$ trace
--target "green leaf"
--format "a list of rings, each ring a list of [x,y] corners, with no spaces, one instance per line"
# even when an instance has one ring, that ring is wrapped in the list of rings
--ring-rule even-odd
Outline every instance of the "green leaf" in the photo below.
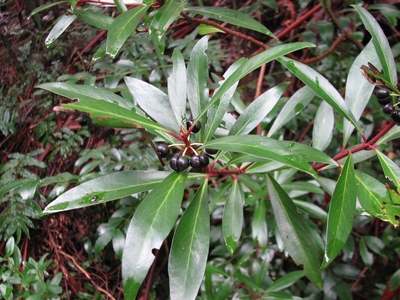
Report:
[[[308,86],[304,86],[294,93],[291,97],[285,104],[276,118],[267,135],[270,138],[274,133],[291,120],[305,108],[315,96],[315,94]]]
[[[275,179],[267,173],[267,186],[273,210],[280,234],[286,249],[297,265],[303,265],[305,276],[315,285],[322,290],[323,283],[319,269],[320,260],[318,250],[304,216],[299,212],[296,206],[286,193],[275,180]]]
[[[75,14],[71,16],[64,15],[59,19],[55,25],[51,30],[47,36],[45,40],[45,43],[46,47],[50,47],[55,40],[64,33],[64,32],[72,23],[76,18]]]
[[[265,34],[276,39],[278,39],[274,34],[263,25],[257,21],[245,14],[237,10],[230,9],[219,7],[191,7],[185,8],[185,12],[189,12],[204,15],[216,20],[238,26],[242,28],[246,28],[252,30]]]
[[[264,252],[266,248],[268,243],[268,229],[266,221],[266,208],[265,201],[262,197],[260,200],[256,202],[256,205],[251,227],[252,231],[252,238],[256,240]]]
[[[182,121],[185,120],[186,108],[186,84],[187,76],[184,58],[181,52],[175,49],[172,56],[173,64],[173,68],[171,76],[168,79],[168,96],[172,111],[178,124],[182,124]]]
[[[15,189],[27,184],[29,184],[37,181],[36,179],[26,178],[21,178],[23,179],[16,180],[6,185],[2,186],[2,187],[0,190],[0,197],[1,197],[8,192]]]
[[[317,149],[322,151],[326,149],[329,145],[332,139],[334,124],[334,116],[332,107],[326,102],[322,102],[318,110],[314,121],[312,139],[313,137],[313,147]]]
[[[400,206],[393,205],[392,199],[386,186],[373,177],[361,172],[357,171],[355,173],[357,184],[357,196],[359,200],[362,207],[369,213],[377,218],[390,223],[396,227],[400,225],[400,221],[397,216],[400,216]]]
[[[362,77],[360,70],[361,66],[369,62],[378,68],[382,68],[380,62],[372,42],[369,42],[355,60],[352,65],[348,74],[346,84],[345,101],[356,120],[359,120],[363,113],[372,93],[374,86]],[[354,126],[345,118],[343,126],[343,140],[342,145],[345,146],[349,140],[350,136],[354,129]]]
[[[70,109],[75,109],[90,114],[94,122],[102,126],[105,126],[117,128],[138,128],[142,127],[146,129],[150,132],[160,137],[161,132],[167,132],[168,130],[160,125],[149,119],[137,114],[134,110],[129,110],[102,100],[95,101],[91,100],[87,101],[81,99],[80,101],[68,104],[63,104],[62,107]]]
[[[140,286],[146,275],[155,257],[152,252],[153,249],[159,249],[163,242],[170,232],[174,225],[179,214],[181,204],[186,180],[186,173],[181,173],[173,172],[153,189],[151,193],[146,197],[138,207],[129,225],[122,257],[122,274],[124,285],[124,293],[126,299],[135,299]]]
[[[169,0],[163,4],[161,8],[157,11],[152,19],[149,29],[149,34],[157,37],[158,41],[161,41],[162,37],[169,27],[179,16],[185,6],[186,6],[187,0],[181,1]]]
[[[68,191],[49,204],[43,212],[44,214],[48,213],[52,213],[74,209],[107,202],[113,200],[118,199],[140,192],[146,191],[154,188],[159,185],[162,180],[170,173],[166,172],[156,171],[151,172],[145,171],[124,171],[107,175],[88,181]]]
[[[224,33],[225,32],[213,26],[205,24],[200,24],[198,28],[198,34],[202,35],[206,35],[218,32]]]
[[[117,104],[122,107],[128,109],[132,109],[135,105],[124,98],[119,96],[114,93],[109,89],[101,87],[88,86],[69,83],[54,82],[52,83],[46,83],[37,85],[36,88],[44,89],[73,100],[77,99],[92,100],[101,100],[106,101],[110,103]]]
[[[56,1],[58,2],[53,2],[42,5],[34,9],[30,14],[28,18],[28,19],[40,12],[41,12],[50,8],[54,6],[64,3],[69,1]]]
[[[368,250],[364,239],[361,237],[359,244],[359,248],[361,257],[364,264],[370,269],[373,263],[373,254],[370,252]]]
[[[400,126],[395,126],[391,128],[384,136],[379,139],[376,143],[377,146],[392,140],[395,139],[400,138]]]
[[[196,43],[191,53],[187,68],[187,96],[193,118],[197,118],[205,105],[208,101],[208,87],[207,89],[208,81],[208,58],[205,52],[208,47],[208,36],[205,36]]]
[[[363,23],[365,27],[372,37],[372,41],[381,63],[384,75],[389,78],[391,85],[397,86],[398,81],[397,76],[396,66],[392,51],[388,41],[385,34],[373,16],[366,10],[362,7],[357,5],[352,5],[357,12],[360,16]]]
[[[394,28],[397,26],[397,19],[400,19],[400,12],[395,5],[388,4],[380,3],[382,4],[377,4],[369,5],[368,8],[369,11],[374,10],[376,10],[380,12]]]
[[[312,175],[317,176],[316,172],[311,167],[303,158],[294,151],[291,151],[291,147],[285,143],[277,140],[261,136],[253,135],[249,135],[247,136],[232,136],[224,137],[212,140],[203,145],[203,148],[210,148],[219,150],[240,152],[250,154],[268,160],[273,160],[284,164]],[[293,142],[294,146],[297,143]]]
[[[114,20],[114,18],[108,16],[102,13],[95,12],[87,10],[77,10],[77,9],[73,11],[73,13],[85,22],[97,28],[108,30]]]
[[[389,158],[381,152],[380,151],[376,149],[375,151],[378,157],[384,173],[386,178],[394,183],[397,189],[397,192],[400,192],[400,168]]]
[[[170,295],[171,299],[195,299],[202,281],[204,274],[209,250],[210,234],[210,217],[208,207],[208,180],[205,180],[196,193],[194,198],[183,215],[175,232],[171,248],[169,259],[168,270],[170,282]]]
[[[6,245],[6,257],[11,258],[14,252],[15,245],[15,241],[13,236],[12,236],[7,240]]]
[[[270,89],[261,95],[250,104],[239,117],[234,124],[230,130],[229,135],[245,135],[251,132],[266,116],[274,107],[287,87],[289,83],[282,83]]]
[[[314,45],[310,43],[298,42],[300,43],[285,44],[274,47],[264,51],[256,55],[249,59],[240,67],[228,78],[223,83],[218,90],[213,95],[211,100],[207,106],[202,113],[203,113],[217,101],[218,101],[222,94],[224,94],[231,86],[250,73],[256,69],[269,62],[282,56],[295,51],[308,47],[314,47]]]
[[[275,292],[280,291],[289,287],[295,283],[300,279],[305,276],[304,271],[300,270],[298,271],[294,271],[284,275],[277,280],[270,286],[265,290],[266,293],[271,292]]]
[[[223,233],[226,246],[229,254],[233,256],[238,244],[241,235],[243,224],[243,216],[244,194],[239,184],[237,178],[233,183],[228,195],[223,214],[222,225]]]
[[[143,17],[151,5],[142,5],[129,10],[122,13],[116,18],[109,28],[107,37],[106,50],[107,54],[112,58],[115,58],[118,53],[127,39],[132,34]]]
[[[174,112],[172,109],[170,101],[168,96],[160,90],[152,85],[138,79],[130,77],[125,77],[125,82],[130,92],[134,98],[140,106],[149,116],[160,124],[173,131],[179,133],[179,127],[180,123],[175,118]]]
[[[332,197],[328,214],[326,238],[326,243],[324,259],[320,269],[326,268],[339,253],[345,244],[352,229],[352,228],[356,206],[356,185],[353,159],[350,153],[347,159],[338,180]]]
[[[389,284],[389,287],[391,291],[395,291],[399,286],[400,288],[400,269],[399,269],[391,276]]]
[[[351,112],[344,100],[340,94],[332,85],[327,79],[310,67],[299,62],[285,57],[281,57],[276,59],[305,84],[311,88],[317,96],[321,98],[329,104],[345,118],[349,120],[353,124],[357,130],[361,132],[361,129],[358,124],[357,121]]]
[[[323,209],[316,205],[312,203],[306,201],[294,200],[293,199],[294,204],[300,208],[304,211],[314,216],[323,220],[326,220],[327,218],[327,213]]]

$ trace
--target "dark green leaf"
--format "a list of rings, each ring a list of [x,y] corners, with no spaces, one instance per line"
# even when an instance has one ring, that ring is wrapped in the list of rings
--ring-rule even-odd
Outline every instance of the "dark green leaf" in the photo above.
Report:
[[[394,183],[397,188],[397,191],[400,192],[400,168],[389,158],[381,152],[379,150],[375,150],[378,157],[386,178]]]
[[[356,119],[359,120],[365,108],[369,101],[372,92],[374,88],[374,86],[362,77],[360,70],[361,66],[369,62],[379,69],[382,67],[372,42],[369,42],[355,60],[350,69],[347,79],[346,86],[345,101]],[[346,118],[343,125],[343,139],[342,146],[346,145],[350,136],[353,131],[354,127]]]
[[[389,287],[391,291],[395,291],[399,286],[400,288],[400,269],[399,269],[392,275],[389,283]]]
[[[351,112],[344,100],[340,94],[331,84],[327,79],[310,67],[299,62],[285,57],[281,57],[276,59],[298,78],[302,81],[313,90],[316,95],[320,97],[329,104],[345,118],[349,120],[353,124],[357,130],[361,132],[361,129],[358,124],[357,121]]]
[[[326,243],[324,259],[320,269],[326,268],[339,253],[345,244],[352,229],[352,228],[356,206],[356,185],[353,159],[351,155],[349,155],[343,168],[337,183],[332,197],[328,215],[326,234]]]
[[[15,241],[13,236],[12,236],[7,240],[5,250],[6,248],[6,257],[11,258],[14,252],[15,246]]]
[[[54,82],[52,83],[46,83],[37,85],[36,88],[44,89],[73,100],[80,99],[89,100],[101,100],[106,101],[110,103],[117,104],[122,107],[128,109],[132,109],[134,106],[134,104],[123,98],[115,94],[110,90],[106,88],[82,85],[80,85],[69,83]]]
[[[234,180],[231,188],[228,195],[223,214],[222,225],[223,233],[226,246],[228,251],[231,256],[233,256],[238,244],[241,235],[243,224],[243,216],[244,194],[238,182],[238,180]]]
[[[85,22],[95,27],[102,29],[108,30],[110,26],[113,22],[114,18],[108,16],[102,13],[95,12],[87,10],[74,10],[73,13]]]
[[[251,225],[252,233],[252,238],[256,240],[264,252],[266,248],[268,243],[268,229],[266,221],[266,212],[265,201],[263,198],[256,202],[255,212],[254,213],[254,217],[252,221],[252,227]]]
[[[303,210],[304,211],[314,216],[323,220],[326,220],[327,218],[327,213],[323,209],[316,205],[312,203],[306,201],[294,200],[293,201],[295,204],[297,206]]]
[[[242,28],[246,28],[252,30],[265,34],[276,39],[278,39],[274,34],[263,25],[247,15],[237,10],[230,9],[219,7],[190,7],[185,9],[185,11],[194,13],[204,15],[222,22],[224,22],[238,26]]]
[[[223,32],[221,33],[225,32],[213,26],[205,24],[200,24],[198,28],[198,34],[201,35],[206,35],[218,32]]]
[[[381,63],[383,70],[384,75],[389,78],[391,85],[397,86],[398,81],[397,76],[396,66],[392,51],[388,41],[385,34],[373,16],[366,10],[362,7],[357,5],[352,5],[357,12],[360,16],[363,23],[365,27],[371,35],[373,43]]]
[[[372,266],[373,262],[373,255],[372,253],[368,251],[367,247],[363,238],[361,238],[359,244],[359,248],[361,257],[364,264],[369,268]]]
[[[57,21],[55,25],[47,36],[45,40],[45,43],[46,47],[50,47],[55,40],[64,33],[64,32],[72,23],[76,18],[76,16],[74,15],[64,15]]]
[[[186,84],[187,76],[185,64],[184,59],[182,53],[178,50],[174,50],[172,58],[173,62],[173,70],[171,75],[168,79],[168,95],[171,108],[176,120],[177,124],[182,124],[182,122],[186,117]]]
[[[305,108],[315,96],[315,94],[308,86],[304,86],[294,93],[291,97],[285,104],[283,108],[280,111],[268,133],[267,136],[270,137],[279,129],[291,120]]]
[[[150,5],[142,5],[129,10],[122,13],[116,18],[109,28],[107,37],[106,52],[111,58],[115,58],[121,48],[130,35],[132,34],[143,17],[148,9],[152,6]]]
[[[169,27],[179,16],[187,2],[186,0],[183,1],[169,0],[163,4],[161,8],[155,14],[150,25],[149,30],[149,35],[155,35],[159,42],[166,31]]]
[[[168,96],[160,90],[152,85],[138,79],[130,77],[125,77],[125,82],[131,93],[134,98],[142,109],[152,118],[160,124],[173,131],[178,133],[180,124],[176,119]]]
[[[393,205],[391,197],[388,190],[384,184],[380,182],[376,179],[362,172],[356,171],[355,174],[357,182],[357,196],[359,200],[361,205],[367,212],[376,217],[384,221],[389,222],[396,227],[400,225],[400,221],[397,216],[400,216],[400,206]]]
[[[313,147],[317,149],[322,151],[326,149],[329,145],[332,139],[334,123],[334,116],[332,107],[326,102],[322,102],[317,112],[314,123],[313,128],[312,139],[312,143]]]
[[[33,182],[37,182],[37,180],[29,178],[22,178],[24,179],[15,180],[8,184],[3,186],[0,190],[0,197],[1,197],[6,193],[10,191],[20,187],[26,184],[32,183]]]
[[[251,132],[266,116],[274,107],[287,87],[289,83],[282,83],[269,90],[261,95],[250,104],[239,117],[235,123],[230,130],[229,135],[245,135]]]
[[[286,274],[277,280],[270,286],[264,291],[266,292],[275,292],[283,290],[297,282],[299,279],[305,276],[304,271],[299,270],[301,271],[294,271],[287,274]]]
[[[294,151],[292,151],[290,146],[283,142],[261,136],[251,135],[246,136],[231,136],[215,139],[206,143],[203,147],[227,151],[232,151],[250,154],[258,157],[276,161],[316,176],[317,174],[303,158]],[[293,146],[297,143],[293,142]]]
[[[135,299],[140,286],[146,275],[155,257],[152,252],[153,249],[159,249],[163,242],[170,232],[174,225],[179,214],[181,204],[186,180],[186,175],[182,173],[173,172],[153,189],[151,193],[146,197],[138,207],[129,225],[122,257],[122,274],[124,285],[124,289],[125,299]]]
[[[312,236],[310,230],[304,217],[298,210],[296,206],[286,193],[275,180],[274,178],[267,174],[267,185],[275,217],[281,237],[285,246],[285,248],[289,253],[297,265],[303,265],[305,274],[311,282],[315,284],[320,289],[322,289],[322,279],[319,270],[320,259],[319,258],[319,252]]]
[[[45,209],[43,213],[51,213],[69,210],[107,202],[113,200],[118,199],[140,192],[152,189],[159,185],[162,180],[170,173],[166,172],[130,171],[125,171],[107,175],[91,180],[80,185],[68,191],[49,204]]]
[[[195,299],[204,275],[209,248],[210,234],[210,217],[208,207],[208,180],[205,180],[198,190],[193,200],[183,215],[175,232],[170,252],[168,268],[170,283],[170,295],[171,299]]]
[[[28,19],[35,15],[36,14],[50,8],[54,6],[64,3],[69,1],[58,1],[56,2],[51,2],[40,6],[34,9],[30,14],[28,18]]]

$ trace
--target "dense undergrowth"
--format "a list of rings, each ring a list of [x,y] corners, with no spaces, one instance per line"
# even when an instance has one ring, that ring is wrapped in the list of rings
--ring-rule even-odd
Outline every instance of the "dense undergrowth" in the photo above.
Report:
[[[374,93],[374,85],[389,88],[395,110],[399,93],[396,80],[400,64],[384,64],[400,57],[399,24],[400,12],[397,6],[370,1],[363,4],[365,11],[349,5],[363,3],[340,1],[331,5],[324,1],[188,1],[187,10],[183,11],[184,1],[148,1],[146,9],[126,7],[120,3],[115,7],[91,6],[84,1],[39,5],[39,0],[0,4],[1,13],[7,22],[2,24],[0,130],[1,163],[0,168],[0,276],[0,295],[7,299],[119,299],[125,298],[158,299],[227,299],[390,299],[400,292],[400,268],[398,138],[399,130],[391,116],[384,113]],[[171,172],[169,164],[173,152],[192,160],[203,152],[203,147],[219,150],[209,157],[210,164],[200,170],[181,168],[182,172]],[[171,144],[171,153],[158,157],[154,147],[162,143]],[[254,24],[228,10],[208,10],[202,6],[239,11],[260,23]],[[379,53],[379,47],[371,41],[371,37],[383,44],[387,38],[390,55]],[[197,135],[185,122],[191,117],[202,124]],[[141,239],[137,224],[149,225],[147,238]],[[136,13],[124,19],[117,17],[137,9]],[[161,206],[162,199],[173,199],[171,205]],[[367,12],[375,17],[379,25],[373,26]],[[276,58],[269,54],[269,49],[278,49]],[[185,245],[193,247],[186,259]],[[197,265],[190,253],[201,258]],[[124,26],[136,18],[137,25]],[[383,205],[374,206],[374,199]],[[138,266],[146,260],[147,267]]]

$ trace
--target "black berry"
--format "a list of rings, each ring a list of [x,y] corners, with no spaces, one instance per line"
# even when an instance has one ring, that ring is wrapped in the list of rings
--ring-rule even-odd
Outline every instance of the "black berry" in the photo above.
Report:
[[[179,171],[182,171],[188,168],[189,166],[189,160],[188,158],[184,156],[181,156],[177,158],[176,164]]]
[[[175,155],[171,158],[170,163],[170,167],[175,171],[179,171],[177,164],[177,161],[179,157],[180,159],[180,155],[178,154],[176,155]]]
[[[201,123],[199,120],[194,126],[191,132],[194,133],[198,133],[200,131],[201,127]],[[193,125],[194,121],[193,119],[188,119],[186,122],[187,129],[188,129]]]
[[[162,144],[164,143],[157,145],[157,152],[160,156],[164,158],[167,157],[170,152],[170,150],[167,144]]]
[[[200,163],[201,168],[207,167],[209,163],[209,159],[206,155],[202,154],[201,156],[200,154]]]
[[[209,154],[213,155],[217,153],[219,151],[216,149],[212,149],[206,148],[205,151]]]
[[[400,124],[400,111],[394,110],[391,114],[391,116],[392,120],[398,124]]]
[[[190,161],[190,165],[194,168],[201,168],[200,156],[193,156]]]
[[[390,114],[395,110],[392,104],[390,103],[388,104],[387,104],[382,107],[382,111],[386,114]]]
[[[384,99],[389,97],[390,95],[390,93],[388,89],[386,88],[381,88],[376,91],[376,97],[379,99]]]
[[[389,97],[381,99],[378,98],[378,101],[380,105],[385,105],[390,104],[392,100],[391,96],[389,96]]]

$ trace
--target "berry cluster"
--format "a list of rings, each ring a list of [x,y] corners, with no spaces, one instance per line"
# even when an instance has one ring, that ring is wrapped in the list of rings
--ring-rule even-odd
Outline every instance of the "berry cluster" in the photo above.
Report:
[[[217,153],[219,150],[211,149],[205,149],[205,152],[199,154],[195,153],[191,158],[185,157],[185,151],[182,153],[181,151],[173,156],[170,161],[170,166],[173,170],[178,172],[186,170],[190,166],[195,169],[201,169],[207,167],[209,164],[209,157],[206,155],[208,154],[212,155]],[[157,152],[162,158],[166,158],[170,153],[170,146],[166,144],[162,143],[157,145]],[[191,132],[196,133],[200,131],[201,127],[201,123],[197,122],[193,127],[194,119],[188,119],[186,123],[187,129],[192,128]],[[193,150],[195,148],[189,147]],[[195,147],[195,145],[192,146]]]
[[[382,107],[382,111],[386,114],[390,115],[393,121],[397,123],[398,124],[400,124],[400,111],[395,108],[396,105],[393,105],[392,100],[392,96],[390,95],[390,91],[386,88],[380,88],[376,91],[376,95],[378,102]]]

